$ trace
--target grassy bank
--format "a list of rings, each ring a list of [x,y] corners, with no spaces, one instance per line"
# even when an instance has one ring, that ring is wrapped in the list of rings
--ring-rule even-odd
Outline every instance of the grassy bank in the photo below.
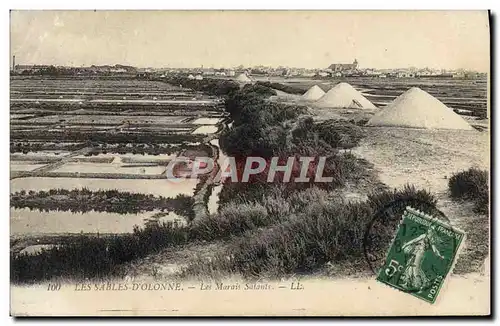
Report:
[[[369,247],[372,255],[384,256],[400,221],[401,216],[406,206],[411,206],[433,215],[436,199],[430,193],[408,186],[399,190],[381,192],[370,195],[367,201],[351,203],[345,202],[341,199],[329,196],[328,192],[300,192],[288,201],[272,198],[266,198],[263,204],[239,205],[235,207],[227,205],[218,216],[213,216],[204,223],[204,234],[221,234],[227,237],[235,234],[233,230],[237,230],[243,236],[235,238],[227,250],[215,254],[213,260],[194,259],[182,273],[183,277],[215,278],[232,274],[239,274],[246,278],[276,278],[313,272],[324,267],[328,264],[355,264],[368,271],[369,266],[365,259],[365,245]],[[383,214],[377,214],[389,205],[391,209]],[[373,220],[377,217],[381,219],[374,228]],[[273,213],[268,212],[270,207],[275,208]],[[365,238],[368,229],[370,237]],[[290,206],[293,202],[298,206]]]
[[[86,132],[84,131],[63,131],[34,130],[26,131],[12,130],[10,135],[12,140],[35,139],[50,142],[60,141],[89,142],[116,143],[173,143],[192,142],[194,143],[203,141],[203,135],[181,134],[177,134],[173,132],[167,132],[157,133],[150,132],[134,133],[130,132],[114,133],[101,133],[93,131]]]
[[[124,263],[156,253],[163,249],[203,241],[225,240],[230,242],[229,251],[217,253],[211,262],[193,260],[182,276],[203,276],[214,277],[221,274],[238,273],[248,278],[259,277],[278,277],[299,273],[309,272],[322,267],[328,262],[359,261],[363,259],[363,243],[365,232],[376,211],[392,202],[399,203],[376,230],[373,238],[379,242],[370,244],[374,251],[385,252],[399,221],[402,212],[407,204],[432,214],[429,209],[435,201],[431,194],[410,187],[397,191],[387,191],[370,196],[369,201],[356,203],[345,203],[324,190],[313,188],[297,192],[290,197],[285,197],[276,188],[273,194],[258,201],[225,205],[218,214],[212,215],[187,226],[180,226],[172,223],[150,224],[142,228],[136,227],[133,233],[101,238],[94,236],[82,235],[68,243],[50,249],[46,249],[35,255],[21,254],[11,255],[11,280],[17,283],[28,283],[61,277],[73,279],[102,278],[113,276],[123,276],[121,267]]]
[[[89,211],[106,212],[110,212],[122,214],[131,214],[155,210],[172,211],[179,215],[192,219],[194,215],[192,208],[193,200],[191,196],[179,195],[174,198],[167,198],[159,196],[117,191],[118,190],[110,190],[92,191],[83,187],[82,189],[51,189],[48,191],[21,191],[10,194],[10,206],[16,208],[28,208],[32,210],[48,211],[50,210],[79,212],[84,213]]]
[[[10,261],[11,281],[15,283],[25,283],[38,282],[59,277],[78,280],[106,278],[112,276],[120,276],[118,267],[122,264],[158,251],[169,246],[178,245],[188,242],[187,228],[177,226],[173,223],[164,223],[160,224],[151,224],[141,228],[136,228],[132,234],[123,234],[105,238],[83,235],[69,243],[43,250],[36,255],[20,254],[11,254]]]
[[[59,140],[53,143],[37,142],[38,143],[30,142],[10,142],[10,154],[17,153],[22,153],[27,154],[30,152],[34,152],[48,150],[73,151],[79,150],[87,146],[85,143],[68,144],[60,143]]]
[[[264,81],[260,81],[256,83],[264,86],[282,91],[291,94],[302,95],[308,90],[303,87],[294,86],[282,84],[281,83]]]
[[[451,197],[458,200],[466,200],[474,202],[474,211],[481,214],[488,214],[489,210],[489,184],[488,171],[471,168],[470,169],[454,174],[449,180],[448,186]]]
[[[472,203],[474,212],[480,214],[470,218],[461,226],[467,235],[467,241],[468,245],[465,247],[458,260],[455,269],[455,273],[465,273],[478,271],[481,267],[489,253],[490,233],[489,204],[489,176],[488,171],[471,168],[470,169],[456,173],[449,180],[448,185],[450,196],[458,201],[468,201]]]

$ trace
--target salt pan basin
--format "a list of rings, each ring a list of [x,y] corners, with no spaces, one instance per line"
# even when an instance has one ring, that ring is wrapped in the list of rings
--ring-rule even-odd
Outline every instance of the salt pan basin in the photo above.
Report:
[[[127,233],[132,232],[135,225],[142,226],[158,211],[154,211],[135,214],[123,214],[91,211],[83,213],[75,213],[67,211],[56,211],[42,212],[38,210],[31,210],[27,208],[19,209],[11,208],[10,213],[10,219],[11,235],[41,234],[68,233],[77,233],[81,232],[88,233]],[[175,218],[170,215],[162,218],[162,221],[172,220]]]
[[[29,177],[25,178],[20,178],[11,180],[11,193],[23,190],[27,191],[31,190],[38,191],[42,190],[47,191],[51,189],[77,189],[86,188],[93,191],[102,190],[115,190],[124,192],[150,194],[157,196],[170,197],[175,197],[180,194],[191,196],[194,192],[194,189],[199,180],[195,179],[186,179],[176,182],[165,179],[111,179],[89,178],[62,178],[40,177]]]
[[[192,124],[205,125],[214,125],[218,123],[221,119],[217,118],[199,118],[192,121]]]
[[[10,167],[10,171],[16,171],[14,172],[23,171],[32,171],[36,169],[44,166],[46,164],[32,164],[32,162],[27,162],[21,161],[13,162],[11,161]]]
[[[166,154],[152,155],[144,154],[146,155],[127,153],[128,154],[102,153],[98,153],[100,154],[90,156],[80,155],[72,157],[77,160],[79,159],[98,158],[109,158],[118,160],[122,160],[122,162],[146,162],[165,161],[174,159],[178,155],[174,154]]]
[[[133,174],[142,175],[157,175],[162,174],[165,170],[165,166],[131,166],[125,167],[121,165],[117,165],[112,163],[99,163],[77,162],[71,162],[65,164],[53,172],[69,172],[92,173],[102,174],[111,173]]]
[[[214,133],[219,129],[215,126],[210,125],[206,126],[203,126],[199,127],[195,130],[194,130],[192,134],[212,134]]]

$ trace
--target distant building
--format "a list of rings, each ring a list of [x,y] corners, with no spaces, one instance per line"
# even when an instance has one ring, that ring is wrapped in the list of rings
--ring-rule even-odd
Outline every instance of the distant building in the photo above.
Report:
[[[114,73],[125,73],[128,71],[124,68],[113,68],[113,67],[109,69],[109,72]]]
[[[20,73],[24,71],[34,73],[44,69],[47,69],[52,66],[48,65],[20,65],[18,64],[14,66],[14,71]]]
[[[317,74],[313,71],[306,71],[302,73],[301,76],[306,77],[312,77],[316,75]]]
[[[19,65],[14,65],[14,71],[21,72],[26,70],[31,71],[33,69],[33,65],[21,65],[17,64]]]
[[[398,72],[397,75],[398,78],[414,78],[415,76],[415,74],[411,72],[403,71],[402,72]]]
[[[344,64],[338,63],[332,64],[327,68],[330,70],[334,72],[339,72],[357,70],[358,68],[358,63],[357,59],[355,59],[352,64]]]

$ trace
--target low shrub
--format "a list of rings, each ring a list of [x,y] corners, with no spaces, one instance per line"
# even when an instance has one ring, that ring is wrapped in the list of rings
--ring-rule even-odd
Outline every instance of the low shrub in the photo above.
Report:
[[[475,204],[475,211],[482,214],[487,214],[489,209],[489,188],[488,173],[487,171],[474,168],[467,169],[469,170],[456,173],[449,179],[448,186],[451,197],[457,199],[472,200]]]
[[[329,261],[340,263],[347,261],[354,262],[363,260],[365,234],[377,211],[389,205],[395,205],[394,213],[382,217],[394,221],[382,221],[382,226],[372,230],[386,244],[392,240],[397,225],[391,222],[399,221],[404,208],[410,206],[431,213],[436,201],[432,195],[424,190],[416,190],[414,186],[408,185],[401,190],[387,191],[371,195],[367,202],[347,203],[326,197],[327,193],[319,189],[312,189],[295,194],[293,199],[301,198],[302,202],[297,204],[301,209],[279,223],[265,229],[246,232],[242,237],[235,240],[224,253],[220,253],[209,263],[209,267],[200,268],[200,261],[195,261],[183,271],[183,276],[192,276],[202,272],[211,272],[213,276],[228,273],[238,273],[247,278],[272,278],[281,277],[296,273],[307,273],[322,267]],[[309,198],[314,199],[306,203]]]
[[[154,140],[155,143],[170,143],[193,142],[201,142],[204,136],[195,134],[177,134],[169,131],[160,133],[156,132],[154,134],[150,132],[132,133],[134,132],[113,133],[109,132],[105,133],[90,131],[71,130],[71,131],[66,130],[63,132],[59,131],[39,130],[32,130],[28,131],[20,130],[12,130],[10,135],[12,140],[36,139],[45,141],[49,141],[88,142],[119,143],[150,143]]]
[[[291,193],[288,197],[288,201],[292,207],[294,211],[305,211],[307,207],[314,203],[320,205],[324,204],[330,199],[329,193],[325,190],[321,189],[317,187],[312,187],[302,191],[296,192]]]
[[[324,205],[321,210],[307,214],[301,214],[294,219],[263,230],[259,230],[246,235],[236,240],[226,253],[215,258],[211,263],[211,270],[229,269],[229,273],[238,273],[247,278],[267,277],[272,278],[279,277],[299,272],[307,272],[319,267],[330,260],[352,255],[354,252],[360,255],[365,222],[369,218],[371,211],[369,206],[365,204],[350,204],[344,205],[334,202],[329,202]],[[191,275],[200,269],[195,261],[194,266],[186,268],[184,275]]]
[[[368,196],[368,202],[377,212],[390,206],[394,214],[398,215],[402,214],[406,207],[410,206],[413,208],[432,215],[436,215],[438,212],[436,208],[437,200],[428,190],[417,190],[414,185],[406,184],[401,190],[396,189],[373,193]]]
[[[49,249],[45,249],[36,255],[22,254],[11,254],[10,260],[11,270],[11,281],[17,283],[37,282],[58,277],[77,279],[98,279],[116,275],[120,265],[155,252],[165,247],[183,244],[188,241],[188,229],[170,222],[158,224],[149,224],[142,228],[135,227],[133,233],[111,236],[113,237],[100,237],[81,235],[72,242]]]
[[[240,235],[246,232],[260,228],[278,224],[293,219],[298,212],[306,211],[308,207],[313,203],[325,203],[327,196],[326,191],[316,188],[312,188],[301,191],[292,192],[289,197],[286,192],[280,191],[281,187],[275,187],[270,189],[257,200],[256,198],[252,201],[245,199],[235,200],[223,206],[218,213],[195,221],[191,229],[192,238],[207,240],[222,239]]]
[[[84,154],[86,157],[98,155],[105,152],[115,154],[127,154],[154,155],[156,156],[165,154],[169,155],[178,153],[182,151],[203,151],[210,152],[210,147],[204,144],[194,145],[185,143],[177,145],[163,144],[152,143],[148,144],[140,143],[134,143],[130,144],[120,143],[113,144],[107,143],[95,143],[88,146],[92,146],[91,150]]]
[[[142,228],[136,227],[132,233],[109,237],[81,236],[70,242],[32,255],[23,254],[11,255],[11,278],[13,282],[23,283],[40,281],[58,277],[67,277],[76,279],[103,278],[119,274],[122,264],[156,252],[166,247],[182,245],[191,241],[224,239],[241,235],[229,247],[227,252],[218,253],[202,271],[240,273],[246,277],[264,276],[274,277],[310,271],[319,268],[329,261],[355,261],[362,258],[364,234],[375,213],[389,204],[398,203],[393,210],[395,218],[388,215],[383,217],[389,220],[373,231],[387,244],[394,234],[395,221],[399,221],[400,213],[408,205],[429,213],[436,201],[427,191],[417,190],[412,186],[407,186],[401,190],[388,191],[371,195],[366,202],[346,203],[330,198],[325,190],[313,188],[290,194],[280,193],[277,186],[258,202],[236,202],[223,206],[219,213],[194,222],[191,226],[180,226],[173,223],[149,224]],[[201,270],[195,261],[184,273],[188,275]]]
[[[311,117],[307,117],[307,118],[300,120],[298,125],[292,132],[293,140],[294,144],[301,145],[314,148],[321,147],[340,149],[348,149],[358,146],[360,141],[365,135],[365,134],[362,128],[356,125],[346,121],[327,121],[319,123],[314,122]]]
[[[259,81],[256,83],[264,86],[282,91],[291,94],[303,95],[306,91],[304,88],[295,86],[287,85],[275,82],[261,81]]]
[[[257,203],[240,203],[236,204],[232,203],[223,207],[218,214],[208,216],[204,218],[195,221],[192,230],[193,236],[198,239],[207,240],[226,238],[230,237],[232,235],[239,235],[246,231],[270,224],[268,220],[270,217],[265,207]]]
[[[173,85],[181,85],[184,87],[192,89],[196,91],[201,91],[210,95],[223,96],[227,95],[239,89],[239,85],[235,82],[230,80],[217,79],[209,78],[205,78],[201,80],[190,79],[185,76],[168,76],[158,80],[160,81],[169,83]]]
[[[24,153],[40,151],[47,150],[56,150],[73,151],[82,149],[85,145],[84,143],[70,144],[45,143],[45,142],[10,142],[10,153]]]

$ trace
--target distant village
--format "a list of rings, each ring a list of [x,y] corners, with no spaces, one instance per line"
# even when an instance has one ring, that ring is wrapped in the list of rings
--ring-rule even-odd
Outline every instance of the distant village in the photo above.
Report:
[[[485,77],[486,73],[462,70],[444,70],[425,68],[377,69],[369,68],[360,68],[356,59],[351,63],[334,63],[323,69],[310,69],[302,68],[257,66],[249,67],[240,66],[229,68],[208,68],[203,66],[196,68],[139,68],[119,64],[113,65],[94,65],[87,67],[75,67],[44,65],[31,65],[15,64],[15,56],[11,74],[18,75],[79,75],[86,76],[93,75],[116,76],[163,77],[182,74],[189,75],[197,79],[205,77],[233,77],[239,74],[243,73],[249,76],[259,77],[316,78],[364,77],[385,78],[450,78],[473,79]]]

